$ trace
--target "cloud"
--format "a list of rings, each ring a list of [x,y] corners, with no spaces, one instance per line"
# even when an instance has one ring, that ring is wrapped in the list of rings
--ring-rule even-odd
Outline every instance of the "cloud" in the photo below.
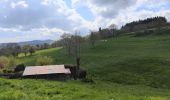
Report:
[[[0,6],[1,11],[0,14],[0,27],[9,28],[16,28],[20,27],[23,30],[30,30],[33,28],[39,28],[43,27],[52,28],[60,28],[60,29],[73,32],[75,27],[81,26],[82,27],[86,27],[86,25],[84,24],[89,23],[81,17],[74,9],[69,8],[63,0],[57,1],[59,0],[36,0],[20,1],[16,0],[12,2],[8,1],[4,2],[0,2],[0,5],[6,5],[4,9],[2,6]],[[10,8],[9,6],[10,3]]]
[[[32,41],[33,38],[26,34],[37,34],[35,35],[31,35],[37,38],[40,37],[45,38],[43,37],[48,36],[52,38],[50,39],[57,39],[53,37],[55,37],[59,38],[59,36],[65,32],[68,32],[73,34],[75,30],[80,30],[84,35],[87,31],[88,33],[88,29],[91,25],[91,22],[85,20],[76,10],[69,7],[67,5],[63,0],[12,0],[14,1],[7,0],[4,0],[0,1],[0,25],[1,31],[0,29],[0,34],[5,34],[3,33],[4,31],[2,30],[10,30],[6,33],[10,34],[8,32],[13,29],[17,30],[18,34],[15,32],[11,31],[11,34],[17,34],[17,37],[21,37],[23,36],[23,38],[19,38],[23,41],[26,40],[29,36]],[[21,33],[24,33],[25,35],[21,35]],[[13,41],[14,39],[10,40]]]
[[[0,0],[0,42],[7,41],[20,41],[38,39],[57,39],[65,32],[73,34],[75,30],[79,30],[82,35],[86,35],[90,30],[98,30],[99,27],[105,28],[112,24],[116,24],[119,28],[126,23],[136,20],[143,19],[148,17],[161,16],[166,16],[169,22],[170,20],[170,0],[71,0],[72,4],[68,5],[69,2],[66,0]],[[94,18],[90,18],[93,20],[88,20],[84,17],[89,17],[89,13],[83,15],[79,12],[81,12],[82,6],[87,9]]]
[[[98,16],[99,15],[105,18],[114,18],[119,12],[120,11],[125,9],[129,7],[130,6],[134,5],[136,2],[136,0],[85,0],[83,3],[86,3],[86,7],[87,6],[90,8],[94,15]],[[81,0],[80,0],[72,0],[73,7],[75,5],[81,4],[82,2]]]
[[[28,3],[27,5],[26,1],[20,1],[16,3],[15,2],[11,2],[11,7],[14,8],[21,6],[22,7],[27,8],[28,7]]]
[[[148,17],[161,16],[165,16],[170,20],[169,16],[170,6],[169,8],[170,1],[168,0],[83,0],[85,1],[79,0],[72,0],[72,6],[75,8],[79,7],[80,5],[83,6],[87,6],[92,12],[95,17],[95,20],[92,22],[95,23],[97,27],[101,27],[105,28],[112,24],[114,24],[118,25],[119,28],[123,25],[128,22],[134,21],[135,20],[144,19]]]

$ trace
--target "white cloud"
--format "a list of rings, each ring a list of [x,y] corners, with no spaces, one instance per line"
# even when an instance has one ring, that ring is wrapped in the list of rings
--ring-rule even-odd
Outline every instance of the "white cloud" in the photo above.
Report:
[[[97,27],[101,27],[105,28],[112,24],[116,24],[120,27],[126,23],[129,22],[136,20],[143,19],[148,17],[161,16],[166,16],[170,21],[169,15],[170,7],[169,9],[165,8],[165,5],[170,4],[170,1],[168,0],[83,0],[85,1],[79,0],[72,0],[72,5],[74,8],[79,7],[79,5],[87,6],[92,12],[93,13],[95,17],[93,22]]]
[[[12,8],[21,7],[27,8],[28,7],[28,3],[27,5],[26,1],[20,1],[18,2],[14,3],[16,2],[11,2],[11,6]]]
[[[30,31],[33,29],[39,29],[43,27],[45,27],[51,29],[57,28],[61,30],[64,30],[68,32],[73,32],[77,29],[84,32],[84,31],[88,30],[90,22],[86,21],[83,17],[78,14],[75,9],[69,8],[66,3],[62,0],[31,0],[27,1],[15,0],[14,1],[10,2],[12,1],[0,2],[0,26],[0,27],[5,28],[20,28],[23,32],[26,31]],[[27,9],[23,9],[19,7],[27,7]],[[4,9],[1,5],[5,5],[5,7]],[[9,3],[11,7],[9,9]]]
[[[168,0],[72,0],[72,7],[68,6],[64,0],[11,0],[0,0],[0,36],[1,34],[5,35],[5,33],[12,37],[3,37],[3,39],[0,38],[0,42],[7,41],[20,41],[38,39],[57,39],[62,33],[67,32],[74,33],[75,30],[79,30],[84,35],[90,30],[98,30],[99,27],[105,28],[112,24],[117,24],[119,27],[124,24],[135,20],[142,19],[149,17],[158,16],[166,16],[170,22],[170,6],[168,9],[166,6],[170,1]],[[84,6],[90,10],[94,16],[93,21],[88,21],[79,13],[76,11],[82,6]],[[14,36],[9,34],[15,34],[17,38],[15,39],[11,38]]]

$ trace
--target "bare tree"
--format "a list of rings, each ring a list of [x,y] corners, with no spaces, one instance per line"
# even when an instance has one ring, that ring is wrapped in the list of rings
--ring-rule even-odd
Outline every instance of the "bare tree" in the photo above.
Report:
[[[72,38],[73,43],[72,41],[73,45],[73,52],[76,59],[77,66],[77,70],[79,70],[80,62],[80,44],[82,37],[81,39],[80,32],[76,31],[74,36]]]
[[[96,37],[95,32],[92,32],[92,30],[89,37],[89,41],[92,47],[94,47],[96,42]]]
[[[109,29],[113,37],[114,37],[118,34],[116,34],[117,26],[115,24],[111,24],[109,27]]]
[[[60,42],[61,42],[62,46],[65,48],[68,53],[68,55],[71,55],[71,45],[72,43],[71,38],[71,34],[65,33],[60,37],[62,38]]]

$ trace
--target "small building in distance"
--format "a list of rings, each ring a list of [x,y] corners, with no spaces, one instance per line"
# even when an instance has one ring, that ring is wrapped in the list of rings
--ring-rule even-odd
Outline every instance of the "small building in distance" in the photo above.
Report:
[[[65,68],[65,66],[63,65],[47,65],[43,66],[27,66],[24,71],[22,77],[27,78],[31,78],[46,79],[53,79],[62,80],[69,79],[71,75],[71,72],[69,68]]]

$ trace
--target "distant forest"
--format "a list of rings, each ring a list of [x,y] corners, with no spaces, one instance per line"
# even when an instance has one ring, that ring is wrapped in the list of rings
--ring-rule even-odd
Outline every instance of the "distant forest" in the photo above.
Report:
[[[168,20],[164,17],[155,17],[151,18],[148,18],[143,20],[135,21],[125,24],[127,25],[122,26],[121,30],[126,32],[130,32],[142,30],[153,28],[160,27],[162,27],[168,24],[167,21]]]

